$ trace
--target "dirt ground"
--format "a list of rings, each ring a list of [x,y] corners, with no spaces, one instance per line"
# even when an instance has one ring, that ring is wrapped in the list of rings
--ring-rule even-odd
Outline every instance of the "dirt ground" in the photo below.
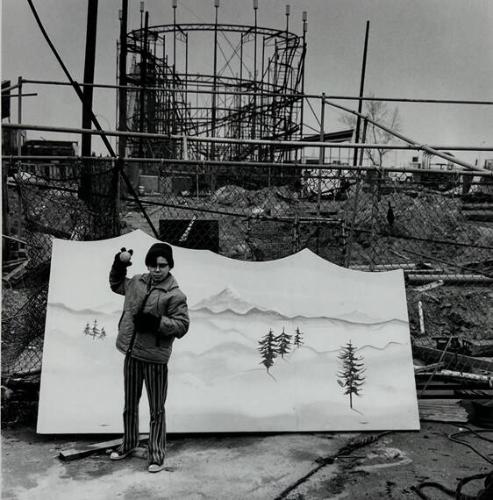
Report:
[[[447,436],[462,429],[456,424],[424,422],[420,431],[366,434],[320,433],[226,436],[170,436],[167,456],[168,468],[158,474],[149,474],[145,469],[146,461],[138,457],[112,463],[104,452],[70,462],[63,462],[58,457],[59,451],[107,440],[112,436],[39,436],[30,427],[4,429],[2,437],[2,498],[19,500],[44,499],[102,500],[118,498],[129,500],[150,499],[286,499],[290,500],[347,499],[419,499],[413,488],[426,481],[432,481],[454,490],[461,478],[492,471],[492,466],[470,448],[450,440]],[[493,456],[493,444],[471,434],[460,437],[485,456]],[[483,486],[483,480],[473,480],[464,487],[463,492],[476,495]],[[431,499],[451,498],[436,488],[426,487],[421,490]]]

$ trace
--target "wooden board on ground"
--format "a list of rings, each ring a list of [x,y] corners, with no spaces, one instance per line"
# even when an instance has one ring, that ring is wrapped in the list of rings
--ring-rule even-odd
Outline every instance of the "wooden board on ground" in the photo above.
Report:
[[[111,440],[93,444],[87,445],[77,449],[73,449],[63,450],[60,452],[59,457],[61,460],[68,461],[74,460],[86,457],[99,451],[118,446],[122,444],[122,437],[117,439]],[[148,439],[148,434],[143,434],[138,438],[142,441]]]
[[[466,410],[461,405],[461,400],[457,399],[424,399],[418,401],[419,412],[421,421],[447,422],[462,423],[468,423],[468,415]]]

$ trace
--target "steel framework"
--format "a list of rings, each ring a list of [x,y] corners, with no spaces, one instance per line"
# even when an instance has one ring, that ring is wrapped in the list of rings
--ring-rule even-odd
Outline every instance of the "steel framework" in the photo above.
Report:
[[[290,141],[299,141],[302,135],[304,75],[306,47],[306,20],[303,21],[303,35],[299,36],[289,31],[287,21],[285,30],[272,29],[258,26],[255,12],[255,25],[218,24],[216,6],[216,22],[211,24],[177,24],[175,12],[173,25],[148,26],[148,12],[142,27],[127,33],[125,48],[129,57],[126,82],[133,90],[128,90],[126,129],[131,131],[202,137]],[[205,160],[289,161],[296,158],[296,148],[276,145],[229,143],[194,143],[188,149],[188,159]],[[180,156],[175,141],[149,141],[135,139],[127,141],[130,156],[175,158]],[[210,60],[196,55],[203,53],[202,47],[212,47]]]

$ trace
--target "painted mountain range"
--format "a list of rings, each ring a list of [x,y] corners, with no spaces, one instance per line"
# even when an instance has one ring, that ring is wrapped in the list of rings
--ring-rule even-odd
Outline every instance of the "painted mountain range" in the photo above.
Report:
[[[190,311],[197,312],[201,311],[215,314],[232,313],[238,315],[243,315],[266,314],[274,318],[289,320],[322,319],[326,319],[336,321],[343,321],[349,323],[369,325],[375,325],[392,322],[407,323],[399,319],[395,318],[384,321],[378,320],[358,311],[350,311],[334,316],[328,314],[323,316],[311,317],[298,314],[289,316],[274,310],[265,308],[256,304],[250,302],[241,297],[239,293],[229,286],[218,293],[204,299],[190,307]]]
[[[403,276],[400,272],[368,274],[342,269],[306,251],[272,262],[246,262],[227,259],[213,253],[174,247],[176,267],[173,272],[190,303],[190,330],[184,337],[175,341],[169,365],[170,381],[166,408],[168,432],[252,432],[417,429],[419,425]],[[143,258],[154,239],[138,231],[114,239],[89,242],[54,241],[46,324],[38,419],[38,433],[118,433],[122,431],[123,386],[123,356],[114,346],[123,305],[123,297],[112,294],[107,281],[108,266],[119,247],[133,248],[136,258],[132,272],[145,272]],[[349,341],[364,360],[366,379],[360,396],[354,398],[354,411],[337,381],[341,365],[339,354]],[[273,335],[301,333],[303,343],[294,345],[292,338],[289,351],[277,356],[268,371],[260,342],[272,329]],[[103,342],[96,342],[84,335],[84,325],[95,322],[104,326],[107,336]],[[141,432],[147,432],[149,417],[144,390],[141,402]],[[295,283],[291,277],[297,269],[303,269]]]

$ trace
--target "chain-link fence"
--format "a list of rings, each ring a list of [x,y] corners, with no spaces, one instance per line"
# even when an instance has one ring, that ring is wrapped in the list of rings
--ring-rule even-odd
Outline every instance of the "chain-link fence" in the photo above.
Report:
[[[70,162],[60,164],[32,162],[4,164],[7,175],[5,181],[7,186],[4,204],[4,233],[7,237],[3,249],[2,340],[2,376],[19,375],[25,376],[40,373],[52,242],[53,237],[77,240],[89,240],[107,238],[120,234],[116,183],[118,179],[112,162],[95,160],[84,163]]]
[[[235,164],[234,168],[202,164],[166,163],[147,177],[140,177],[146,189],[145,200],[154,225],[159,228],[160,238],[174,244],[197,248],[207,248],[232,258],[251,260],[267,260],[281,258],[306,247],[322,257],[339,265],[364,271],[404,270],[411,332],[416,353],[426,361],[446,360],[449,366],[457,366],[457,358],[443,358],[443,338],[457,337],[457,341],[446,346],[450,353],[475,354],[474,344],[493,337],[492,285],[493,281],[493,178],[456,171],[383,171],[376,168],[351,169],[346,165],[319,168],[315,166],[284,165],[282,170],[274,165],[256,166]],[[141,228],[151,234],[141,215],[135,212],[123,217],[128,229]],[[491,367],[491,363],[468,359],[462,368]]]
[[[160,161],[141,167],[140,200],[160,239],[189,248],[206,248],[232,258],[261,261],[281,258],[305,248],[338,265],[365,271],[404,270],[411,332],[415,348],[420,350],[420,356],[434,361],[442,338],[458,337],[458,342],[448,342],[447,351],[465,354],[472,354],[471,343],[493,337],[492,289],[493,277],[493,186],[491,178],[451,172],[384,172],[373,167],[357,170],[335,165],[322,168],[297,164],[254,166],[238,162],[234,165]],[[8,233],[11,243],[7,262],[17,264],[12,271],[4,269],[2,375],[36,373],[40,368],[52,237],[81,240],[107,238],[139,228],[154,236],[154,232],[133,197],[119,194],[117,171],[111,160],[97,158],[89,162],[76,159],[63,164],[15,163],[8,164]],[[481,368],[483,361],[478,359],[476,366]]]

